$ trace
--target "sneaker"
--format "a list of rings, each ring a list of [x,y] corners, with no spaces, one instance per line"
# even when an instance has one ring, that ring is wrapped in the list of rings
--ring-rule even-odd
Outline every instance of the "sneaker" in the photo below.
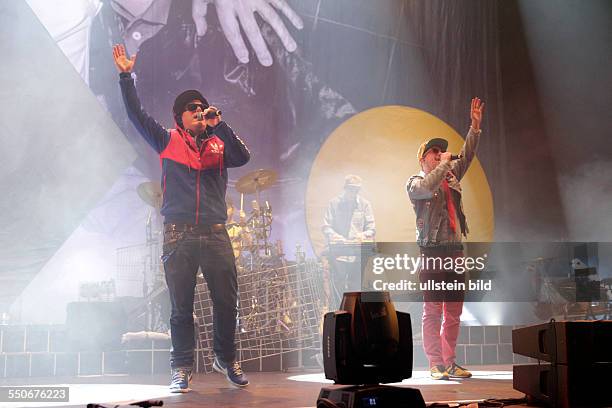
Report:
[[[446,370],[449,376],[453,378],[468,378],[472,377],[472,373],[466,369],[460,366],[455,363],[452,363]]]
[[[172,369],[171,383],[169,387],[172,393],[186,393],[190,391],[189,384],[192,379],[192,368],[182,368],[180,367]]]
[[[229,364],[223,362],[216,357],[215,358],[213,364],[213,369],[218,372],[225,375],[228,381],[232,384],[239,387],[244,387],[250,384],[246,376],[242,370],[240,364],[236,361]]]
[[[431,378],[435,380],[447,380],[449,379],[449,375],[444,366],[442,365],[436,365],[431,368],[430,371]]]

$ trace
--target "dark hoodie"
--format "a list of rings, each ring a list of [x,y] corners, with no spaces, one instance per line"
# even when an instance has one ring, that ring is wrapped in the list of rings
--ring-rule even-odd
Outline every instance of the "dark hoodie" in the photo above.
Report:
[[[129,73],[120,73],[120,84],[128,116],[140,133],[160,156],[162,171],[163,204],[161,210],[165,223],[203,224],[207,225],[225,223],[227,216],[225,197],[228,177],[227,168],[242,166],[250,160],[250,153],[245,145],[225,122],[220,122],[216,127],[207,129],[207,135],[199,149],[192,136],[180,127],[167,130],[153,119],[143,110],[137,94],[133,79]]]

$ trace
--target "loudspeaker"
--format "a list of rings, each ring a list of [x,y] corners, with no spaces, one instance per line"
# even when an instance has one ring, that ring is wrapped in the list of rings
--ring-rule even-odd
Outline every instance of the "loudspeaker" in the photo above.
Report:
[[[612,406],[612,394],[608,393],[609,379],[605,374],[612,370],[612,351],[609,346],[612,342],[612,321],[583,321],[561,322],[550,321],[550,323],[531,326],[513,330],[512,336],[514,353],[523,355],[548,362],[548,364],[515,365],[513,371],[513,388],[540,402],[554,407]]]
[[[514,353],[553,363],[569,365],[574,364],[584,364],[592,362],[612,362],[612,321],[569,321],[567,322],[553,322],[514,329],[512,333],[512,345]]]
[[[71,351],[108,351],[119,350],[121,346],[121,335],[126,332],[127,324],[127,317],[122,304],[115,302],[72,302],[67,305],[67,318],[66,323],[68,335],[68,340]]]
[[[524,393],[528,396],[551,407],[565,407],[569,408],[582,407],[612,407],[612,393],[609,393],[610,379],[606,374],[612,370],[612,363],[596,363],[589,366],[575,366],[543,364],[514,365],[513,370],[513,388]]]

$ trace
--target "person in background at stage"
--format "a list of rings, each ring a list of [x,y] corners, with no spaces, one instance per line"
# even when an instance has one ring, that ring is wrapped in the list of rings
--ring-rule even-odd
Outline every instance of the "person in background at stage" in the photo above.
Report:
[[[200,267],[208,285],[213,304],[214,358],[213,369],[224,374],[234,386],[248,386],[248,380],[236,359],[235,333],[237,314],[237,273],[231,243],[225,225],[227,214],[225,199],[228,177],[227,167],[240,167],[249,161],[250,153],[245,145],[221,118],[220,112],[209,104],[198,90],[188,90],[178,95],[173,106],[176,128],[167,130],[144,111],[139,100],[131,73],[137,56],[127,58],[123,45],[115,45],[113,49],[114,61],[120,72],[120,84],[128,115],[143,137],[160,156],[162,163],[162,188],[164,192],[161,213],[164,217],[164,239],[162,259],[172,307],[170,322],[172,343],[171,358],[172,377],[170,387],[171,392],[188,392],[193,368],[195,346],[193,308],[197,272]]]
[[[462,235],[466,236],[468,232],[466,220],[462,204],[462,193],[460,181],[468,169],[475,155],[481,132],[480,125],[483,117],[484,103],[478,98],[473,98],[471,104],[471,126],[458,158],[453,160],[447,151],[448,143],[445,139],[437,138],[424,142],[419,149],[417,155],[421,169],[419,173],[410,177],[407,183],[407,191],[416,213],[416,239],[424,258],[459,258],[463,256]],[[430,364],[430,374],[433,379],[468,378],[472,375],[468,370],[456,364],[456,356],[455,349],[458,336],[464,297],[463,291],[427,291],[423,291],[424,299],[422,322],[423,347]],[[420,282],[437,281],[451,282],[464,280],[464,275],[442,269],[435,269],[435,265],[428,269],[423,267],[419,272]]]
[[[350,244],[358,245],[365,242],[373,242],[375,238],[375,220],[370,202],[359,194],[362,187],[362,178],[356,175],[346,175],[343,193],[331,200],[328,206],[324,217],[323,232],[329,245],[340,246]],[[330,254],[330,262],[332,289],[332,299],[337,307],[344,291],[361,291],[361,261],[354,255],[343,255],[337,256]]]

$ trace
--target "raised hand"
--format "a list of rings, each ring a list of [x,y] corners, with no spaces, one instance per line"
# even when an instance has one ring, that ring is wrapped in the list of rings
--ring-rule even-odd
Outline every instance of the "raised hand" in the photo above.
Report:
[[[249,53],[241,33],[241,27],[255,52],[260,63],[264,66],[272,66],[273,60],[255,18],[255,12],[269,24],[279,37],[285,48],[290,52],[296,51],[297,44],[287,29],[282,19],[278,16],[278,11],[282,12],[297,30],[303,28],[303,21],[284,0],[214,0],[217,13],[222,29],[236,56],[240,62],[245,63],[249,62]],[[205,9],[203,5],[199,9],[201,14]],[[194,2],[207,2],[207,0],[194,0]]]
[[[470,113],[471,121],[471,127],[475,130],[480,130],[480,125],[482,121],[485,103],[481,101],[478,97],[474,97],[471,102],[471,109]]]
[[[122,45],[113,45],[113,55],[114,61],[116,65],[120,72],[131,72],[135,63],[136,55],[134,55],[130,58],[126,57],[125,47]]]

